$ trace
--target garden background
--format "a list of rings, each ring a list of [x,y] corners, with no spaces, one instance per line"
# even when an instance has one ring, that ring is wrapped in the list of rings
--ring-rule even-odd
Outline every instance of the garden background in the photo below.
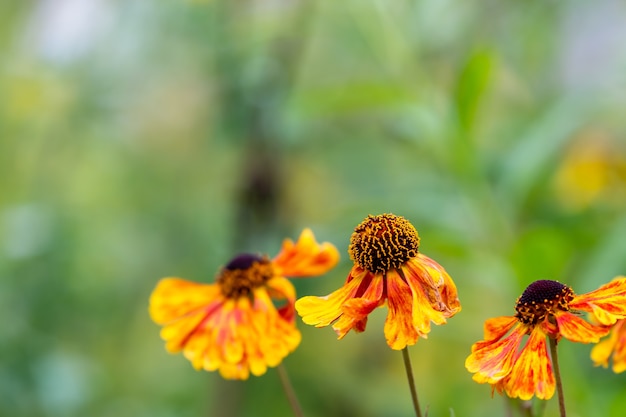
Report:
[[[457,284],[463,311],[410,348],[420,400],[431,417],[505,415],[506,397],[490,397],[490,386],[475,384],[463,366],[471,345],[482,338],[482,324],[487,318],[512,314],[516,297],[535,279],[556,279],[584,293],[626,272],[626,6],[622,1],[300,0],[32,0],[0,2],[0,416],[21,417],[271,417],[291,415],[275,369],[244,382],[222,380],[217,373],[196,372],[181,355],[168,355],[147,312],[148,296],[160,277],[177,276],[208,283],[234,254],[247,250],[275,255],[284,237],[296,238],[304,227],[312,227],[319,240],[333,242],[343,256],[338,267],[322,278],[294,280],[299,295],[324,295],[341,286],[350,267],[347,247],[352,229],[368,214],[391,212],[408,218],[420,232],[422,252],[443,264]],[[284,362],[307,417],[396,417],[413,415],[401,354],[388,348],[382,330],[386,308],[371,316],[367,331],[337,341],[333,331],[298,324],[304,341]],[[591,366],[590,346],[565,342],[559,346],[566,400],[570,416],[621,416],[626,406],[626,376]],[[548,402],[544,416],[557,415],[557,399]]]

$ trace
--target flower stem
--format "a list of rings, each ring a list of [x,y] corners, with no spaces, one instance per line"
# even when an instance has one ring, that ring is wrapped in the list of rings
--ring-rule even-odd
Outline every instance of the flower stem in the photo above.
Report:
[[[411,363],[407,346],[402,351],[402,352],[410,390],[412,398],[414,409],[417,417],[422,417],[421,410],[419,404],[417,393],[415,385]]]
[[[565,403],[560,372],[558,361],[557,350],[557,340],[549,336],[550,352],[551,354],[556,382],[556,386],[559,400],[560,417],[566,417]]]
[[[282,363],[280,363],[277,368],[280,379],[284,390],[293,412],[295,417],[303,417],[304,415],[288,375],[286,369]]]

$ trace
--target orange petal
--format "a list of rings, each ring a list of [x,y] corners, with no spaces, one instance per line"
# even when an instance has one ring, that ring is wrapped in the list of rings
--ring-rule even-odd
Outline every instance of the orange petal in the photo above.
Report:
[[[600,323],[606,325],[613,325],[617,319],[626,318],[626,277],[621,276],[614,279],[610,282],[591,292],[577,296],[569,303],[569,307],[574,310],[581,310],[593,313]]]
[[[461,307],[457,291],[456,286],[450,276],[442,266],[431,258],[419,252],[417,256],[406,263],[406,267],[413,270],[423,283],[424,288],[432,289],[430,294],[431,303],[436,310],[442,311],[447,318],[451,317],[460,311]]]
[[[295,317],[295,301],[296,293],[293,284],[287,279],[283,277],[274,277],[266,283],[267,290],[271,298],[279,300],[286,300],[285,304],[278,310],[280,315],[287,321],[293,321]]]
[[[166,324],[172,321],[177,320],[186,315],[194,313],[201,309],[206,309],[210,306],[223,301],[220,289],[216,284],[201,284],[178,278],[165,278],[160,280],[150,297],[149,306],[149,314],[153,321],[158,324]]]
[[[416,343],[420,335],[425,335],[427,332],[422,333],[414,324],[414,315],[420,313],[415,311],[414,295],[412,289],[402,278],[396,270],[389,270],[386,275],[387,285],[387,295],[389,312],[385,322],[384,331],[387,343],[393,350],[400,350],[404,348],[408,345],[412,345]]]
[[[295,306],[304,323],[318,327],[323,327],[328,325],[340,317],[343,313],[342,308],[346,301],[354,297],[364,281],[372,279],[372,274],[359,268],[353,267],[348,277],[344,286],[327,296],[322,297],[310,296],[304,297],[297,300]]]
[[[535,395],[540,399],[548,399],[553,396],[555,388],[555,380],[550,359],[547,351],[546,334],[541,331],[539,327],[535,327],[521,353],[514,363],[510,373],[502,383],[504,389],[509,397],[514,398],[518,397],[523,400],[529,400]]]
[[[498,338],[491,338],[484,341],[478,342],[472,346],[471,353],[465,361],[465,366],[469,372],[474,373],[473,379],[480,383],[495,383],[508,375],[511,371],[516,354],[523,337],[526,333],[526,327],[520,324],[517,325],[508,337],[503,337],[507,332],[517,321],[510,321],[510,317],[500,317],[495,319],[491,319],[491,324],[485,323],[485,333],[486,337],[496,335],[489,330],[496,327],[500,329]]]
[[[607,335],[611,328],[604,326],[596,326],[591,324],[578,316],[568,312],[557,311],[553,314],[556,318],[559,334],[567,339],[571,341],[582,343],[597,343],[601,337]]]
[[[366,290],[361,297],[348,299],[342,306],[342,315],[333,326],[333,330],[337,333],[339,339],[343,338],[350,330],[354,330],[358,332],[364,331],[367,321],[367,316],[377,307],[383,303],[383,297],[384,281],[382,275],[376,274],[371,279]]]
[[[313,276],[323,274],[327,272],[337,264],[339,260],[339,253],[335,246],[327,242],[320,244],[316,242],[313,232],[306,227],[302,232],[296,243],[289,239],[284,240],[281,251],[272,261],[278,275],[293,277]]]

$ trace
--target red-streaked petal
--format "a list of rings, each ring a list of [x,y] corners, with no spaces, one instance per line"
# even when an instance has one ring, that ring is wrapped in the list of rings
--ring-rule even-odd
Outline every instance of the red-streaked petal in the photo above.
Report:
[[[187,315],[196,313],[200,310],[207,311],[224,301],[219,287],[214,284],[201,284],[189,281],[179,278],[165,278],[160,280],[150,296],[149,307],[149,312],[150,316],[155,323],[163,325],[181,318]]]
[[[337,334],[339,339],[343,338],[351,329],[357,332],[364,332],[367,321],[367,316],[376,308],[384,303],[383,297],[384,281],[382,275],[378,274],[372,277],[367,288],[361,297],[347,300],[342,307],[342,316],[334,323],[333,328]]]
[[[555,379],[553,374],[551,361],[547,351],[546,334],[541,331],[539,327],[535,327],[522,351],[513,366],[510,373],[502,383],[504,389],[509,397],[514,398],[518,397],[523,400],[530,400],[534,395],[541,399],[548,399],[553,396],[555,388]]]
[[[318,327],[322,327],[327,326],[340,317],[343,313],[342,308],[346,301],[354,297],[361,285],[366,280],[371,280],[373,276],[372,273],[358,269],[360,275],[352,275],[357,269],[353,268],[348,277],[344,286],[329,295],[323,297],[309,296],[303,297],[297,300],[295,306],[304,323]]]
[[[472,346],[471,353],[465,361],[465,366],[470,373],[474,373],[473,379],[480,383],[489,383],[493,384],[505,377],[511,372],[516,353],[527,330],[525,326],[518,324],[508,336],[503,338],[493,338],[489,340],[478,342]],[[510,323],[509,317],[499,317],[492,322],[495,323],[503,323],[500,325],[503,329],[506,322]],[[506,332],[502,332],[500,337],[503,337]],[[485,334],[488,332],[486,322],[486,326]]]
[[[598,289],[582,295],[577,295],[569,304],[570,309],[586,311],[594,314],[598,321],[604,325],[613,325],[617,319],[626,318],[626,277],[620,276],[608,283],[603,285]]]
[[[557,311],[553,314],[556,318],[559,334],[569,340],[574,342],[585,343],[597,343],[601,337],[607,335],[611,328],[604,326],[595,326],[578,316],[568,312]]]
[[[484,324],[484,337],[485,341],[497,340],[503,337],[518,321],[516,317],[512,316],[503,316],[486,320]]]
[[[339,253],[335,246],[327,242],[320,244],[316,242],[313,232],[306,227],[302,232],[297,242],[287,239],[284,240],[281,251],[272,261],[278,276],[299,277],[320,275],[326,273],[338,263],[339,259]]]
[[[456,287],[452,279],[443,267],[431,258],[419,252],[416,257],[410,260],[406,264],[406,268],[412,269],[415,274],[420,277],[424,288],[430,290],[427,292],[434,308],[443,312],[444,316],[448,318],[459,312],[461,308]]]
[[[402,278],[396,270],[389,270],[386,276],[387,283],[388,315],[385,322],[384,331],[387,343],[393,350],[400,350],[417,342],[418,338],[422,334],[414,324],[414,315],[420,313],[415,311],[414,294],[410,287]],[[423,303],[423,299],[417,301]]]

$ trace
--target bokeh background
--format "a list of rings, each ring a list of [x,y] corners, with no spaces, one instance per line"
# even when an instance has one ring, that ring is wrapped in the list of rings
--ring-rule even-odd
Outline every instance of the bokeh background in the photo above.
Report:
[[[168,355],[147,312],[148,296],[160,277],[177,276],[208,283],[233,254],[248,251],[276,254],[284,237],[296,238],[303,227],[311,227],[320,240],[333,242],[343,255],[339,267],[321,278],[295,281],[299,295],[325,295],[342,284],[351,265],[346,251],[352,229],[368,214],[390,212],[407,217],[421,233],[421,251],[442,263],[456,282],[464,310],[410,349],[420,398],[431,416],[508,416],[507,400],[474,383],[463,365],[471,345],[481,338],[484,319],[513,313],[514,302],[528,284],[537,279],[558,279],[582,294],[626,271],[626,6],[623,1],[299,0],[25,0],[0,2],[0,416],[41,417],[271,417],[292,415],[275,371],[247,381],[222,381],[217,373],[195,372],[184,357]],[[304,342],[284,361],[308,417],[394,417],[413,415],[401,354],[387,348],[382,329],[386,309],[375,312],[366,332],[337,341],[331,329],[315,329],[299,323]],[[570,416],[622,416],[626,405],[626,376],[591,366],[590,346],[563,342],[559,351]],[[557,416],[557,398],[544,404],[544,416]]]

